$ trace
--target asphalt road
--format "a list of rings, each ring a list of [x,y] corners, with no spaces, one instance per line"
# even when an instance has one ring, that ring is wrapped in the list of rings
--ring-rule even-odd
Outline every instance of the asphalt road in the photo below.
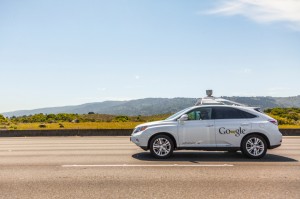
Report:
[[[239,153],[191,151],[175,152],[174,156],[168,160],[160,161],[152,158],[148,152],[144,152],[129,141],[129,137],[33,137],[28,138],[0,138],[0,198],[116,198],[281,198],[300,198],[300,137],[284,137],[283,144],[280,148],[269,150],[267,156],[260,160],[252,160],[245,158]]]

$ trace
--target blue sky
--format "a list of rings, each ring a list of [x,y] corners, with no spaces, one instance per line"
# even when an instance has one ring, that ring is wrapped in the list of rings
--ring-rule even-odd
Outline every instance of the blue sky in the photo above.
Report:
[[[20,1],[0,0],[0,75],[1,83],[0,112],[54,106],[72,105],[96,101],[136,99],[150,97],[203,97],[206,89],[213,89],[216,96],[226,95],[257,96],[293,96],[300,95],[300,3],[295,0],[263,0],[259,1],[237,0],[224,1],[220,0],[187,1],[167,0],[120,0],[98,1],[87,0],[77,1],[30,0]]]

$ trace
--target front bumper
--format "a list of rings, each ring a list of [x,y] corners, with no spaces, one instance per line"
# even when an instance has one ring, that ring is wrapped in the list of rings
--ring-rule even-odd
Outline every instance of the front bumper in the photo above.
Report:
[[[138,137],[132,136],[130,137],[130,141],[134,143],[138,146],[140,146],[140,141]]]
[[[130,140],[132,142],[143,149],[143,150],[147,150],[147,141],[144,139],[143,138],[141,134],[142,132],[138,133],[136,133],[131,135]]]

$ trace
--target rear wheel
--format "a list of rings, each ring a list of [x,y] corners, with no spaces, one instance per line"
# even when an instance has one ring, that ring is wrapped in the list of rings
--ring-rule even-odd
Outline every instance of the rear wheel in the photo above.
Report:
[[[172,140],[169,136],[163,135],[157,135],[151,140],[150,145],[150,151],[152,155],[156,158],[161,159],[165,159],[170,157],[173,153],[174,148],[174,144]]]
[[[267,144],[265,140],[262,136],[257,135],[253,134],[255,135],[250,135],[246,137],[243,141],[242,146],[242,150],[243,154],[250,158],[254,159],[258,159],[264,157],[267,151]]]

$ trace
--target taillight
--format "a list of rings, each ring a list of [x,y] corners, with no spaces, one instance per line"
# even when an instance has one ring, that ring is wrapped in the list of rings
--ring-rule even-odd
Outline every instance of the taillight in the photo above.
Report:
[[[278,124],[277,120],[273,119],[272,119],[268,120],[268,121],[278,126]]]

